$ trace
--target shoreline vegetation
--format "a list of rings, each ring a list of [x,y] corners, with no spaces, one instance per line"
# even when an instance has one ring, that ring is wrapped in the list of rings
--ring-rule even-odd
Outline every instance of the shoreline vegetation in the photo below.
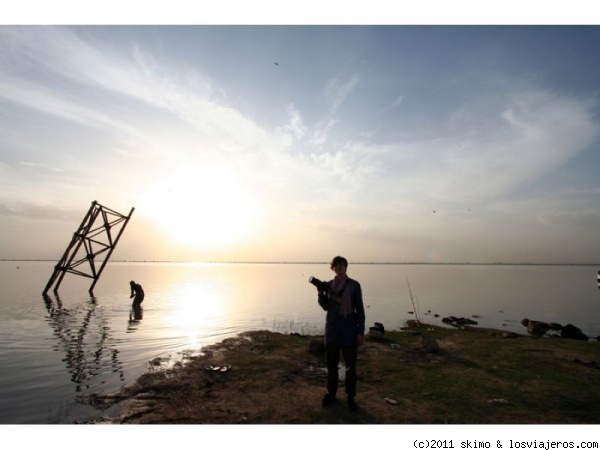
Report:
[[[200,354],[166,369],[160,368],[160,361],[150,362],[150,369],[133,384],[115,393],[90,395],[84,401],[102,410],[118,412],[95,422],[129,424],[448,424],[600,424],[600,344],[563,338],[526,336],[499,330],[470,327],[447,328],[409,321],[406,327],[375,336],[368,336],[358,354],[358,411],[347,412],[342,386],[338,392],[338,400],[331,407],[323,408],[320,401],[325,391],[325,370],[323,337],[260,330],[246,332],[202,349]]]

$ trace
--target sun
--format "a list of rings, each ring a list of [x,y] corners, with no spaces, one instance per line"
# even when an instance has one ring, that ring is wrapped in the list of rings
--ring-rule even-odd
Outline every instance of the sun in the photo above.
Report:
[[[235,243],[250,231],[255,211],[255,207],[248,192],[229,169],[221,167],[201,168],[182,167],[174,171],[151,186],[147,194],[146,208],[151,219],[157,223],[173,241],[194,248],[213,248]]]

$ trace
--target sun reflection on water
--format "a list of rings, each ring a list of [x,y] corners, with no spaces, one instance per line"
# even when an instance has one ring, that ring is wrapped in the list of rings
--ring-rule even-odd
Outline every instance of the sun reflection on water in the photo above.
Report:
[[[217,324],[221,324],[227,313],[229,302],[223,285],[217,282],[205,282],[201,283],[186,283],[175,288],[172,294],[174,299],[171,313],[165,316],[165,327],[170,330],[177,330],[180,335],[186,336],[190,347],[196,348],[203,344],[207,335],[213,334],[212,328]]]

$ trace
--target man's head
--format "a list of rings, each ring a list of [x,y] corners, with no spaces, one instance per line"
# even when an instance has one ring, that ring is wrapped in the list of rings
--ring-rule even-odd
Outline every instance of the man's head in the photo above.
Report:
[[[335,266],[339,265],[343,265],[347,270],[348,266],[348,260],[342,256],[337,256],[331,260],[331,270],[335,270]]]

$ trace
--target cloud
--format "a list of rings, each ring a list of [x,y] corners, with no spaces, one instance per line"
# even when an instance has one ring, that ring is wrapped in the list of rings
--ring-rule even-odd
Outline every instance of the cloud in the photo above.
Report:
[[[306,132],[306,127],[303,123],[303,120],[300,111],[297,110],[294,104],[290,104],[285,108],[289,116],[289,122],[286,124],[276,128],[275,133],[282,139],[286,146],[290,145],[295,141],[302,139]]]
[[[476,94],[443,122],[432,124],[430,132],[435,138],[409,137],[387,144],[371,144],[368,140],[352,142],[352,132],[344,145],[334,143],[330,152],[302,160],[282,161],[284,148],[304,139],[308,132],[301,113],[293,103],[287,105],[288,122],[277,128],[273,134],[218,99],[214,93],[223,92],[199,72],[163,64],[135,43],[112,51],[84,41],[68,28],[28,27],[0,30],[0,37],[6,44],[4,54],[18,67],[34,65],[63,82],[50,86],[33,73],[21,79],[4,64],[0,82],[0,94],[3,98],[67,120],[114,134],[123,145],[117,148],[143,148],[162,155],[166,160],[181,157],[205,161],[209,154],[219,158],[239,156],[249,165],[252,154],[259,156],[265,167],[276,167],[283,172],[300,163],[318,172],[323,167],[331,167],[335,175],[344,179],[373,180],[376,173],[381,191],[391,189],[400,195],[410,193],[440,201],[469,197],[489,200],[506,195],[520,186],[539,178],[570,159],[597,138],[598,127],[592,116],[590,103],[533,89],[527,94],[503,93],[491,98]],[[359,85],[360,76],[355,72],[348,76],[337,76],[328,83],[324,93],[332,108],[337,109]],[[308,149],[329,143],[331,130],[341,122],[338,118],[325,118],[318,123],[305,143]],[[145,117],[154,114],[162,127],[142,127]],[[163,134],[165,130],[182,128],[183,124],[189,125],[188,134]],[[405,100],[400,94],[386,108],[395,108]],[[126,103],[132,99],[149,108],[140,110]],[[98,92],[110,95],[111,102],[103,102]],[[265,164],[264,157],[271,159],[273,165]],[[88,89],[93,89],[94,96],[87,96]]]
[[[160,64],[133,42],[128,46],[123,46],[110,49],[99,45],[93,45],[93,40],[85,41],[69,28],[45,27],[11,27],[0,30],[0,37],[11,44],[5,52],[10,58],[5,67],[11,66],[18,68],[34,65],[58,79],[71,80],[74,86],[87,86],[121,94],[163,108],[169,108],[187,94],[177,90],[178,83],[173,81],[167,69],[163,70]],[[206,83],[199,83],[196,76],[194,86],[197,93],[211,94],[210,86]],[[37,72],[29,70],[27,77],[33,80],[37,79]],[[187,71],[180,77],[185,79]]]
[[[199,71],[158,61],[136,44],[111,49],[83,40],[69,28],[39,27],[0,28],[0,42],[9,43],[1,50],[6,58],[4,63],[0,62],[0,98],[44,113],[56,118],[99,130],[105,143],[110,138],[111,149],[123,156],[143,158],[148,153],[168,161],[213,155],[219,158],[235,155],[247,154],[246,149],[275,148],[277,139],[244,115],[220,101],[215,92],[223,93],[222,89],[215,88]],[[292,105],[289,109],[291,120],[284,130],[295,139],[299,138],[306,132],[299,113]],[[141,165],[162,164],[143,160]]]
[[[336,119],[329,119],[323,123],[319,124],[314,131],[310,139],[309,143],[316,146],[320,146],[326,143],[328,139],[330,130],[340,121]]]
[[[435,201],[497,201],[511,195],[517,190],[549,174],[589,147],[598,138],[600,127],[593,115],[593,104],[588,101],[559,96],[546,91],[536,90],[526,95],[506,94],[504,103],[491,102],[474,108],[465,106],[438,127],[439,132],[435,139],[414,139],[392,144],[373,147],[384,169],[384,176],[402,192],[418,193]]]
[[[30,162],[20,162],[21,165],[29,168],[43,170],[41,171],[60,172],[65,172],[65,169],[54,167],[52,167],[41,164]]]
[[[394,109],[400,105],[404,100],[404,96],[400,95],[396,99],[389,103],[383,106],[380,113],[386,113]]]
[[[600,213],[596,212],[559,212],[557,213],[542,213],[537,216],[539,222],[545,226],[549,227],[572,228],[570,227],[593,229],[600,229]]]
[[[327,85],[325,91],[325,95],[332,108],[335,109],[339,107],[345,100],[348,95],[355,89],[358,84],[360,79],[357,73],[352,75],[346,81],[337,77],[331,80]]]
[[[65,210],[48,205],[42,205],[20,202],[8,207],[6,204],[0,204],[0,216],[11,217],[15,217],[38,220],[46,220],[66,222],[70,222],[80,220],[83,218],[81,211],[69,210]]]
[[[0,80],[0,98],[70,121],[84,125],[114,131],[119,130],[128,134],[136,135],[135,130],[119,121],[115,121],[104,113],[82,105],[81,103],[62,98],[60,93],[37,84],[14,78],[4,77],[4,80]]]

